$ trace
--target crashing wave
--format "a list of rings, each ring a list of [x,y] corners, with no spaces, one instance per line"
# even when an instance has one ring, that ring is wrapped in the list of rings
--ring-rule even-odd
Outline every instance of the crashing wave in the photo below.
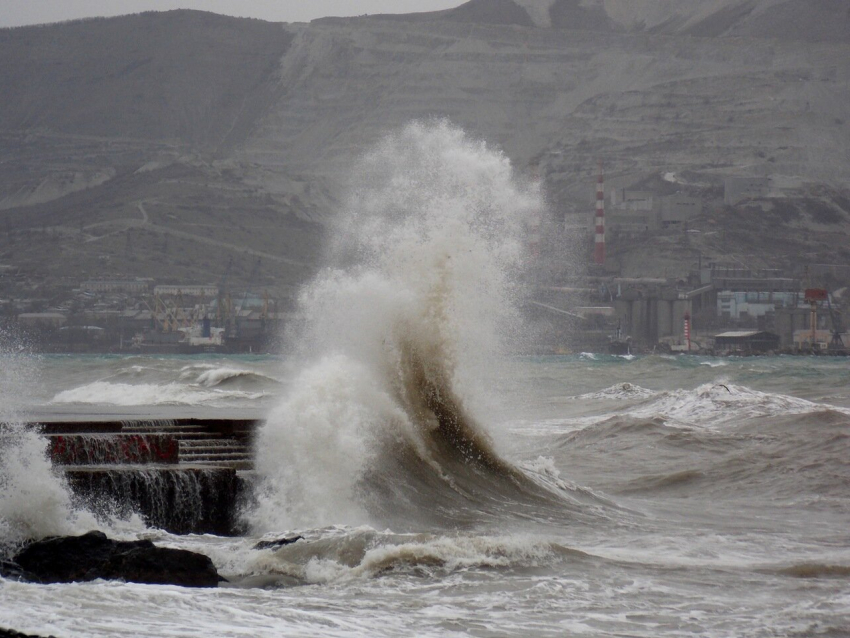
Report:
[[[337,267],[323,271],[300,295],[302,370],[257,437],[257,469],[261,479],[250,518],[256,530],[336,524],[396,524],[400,530],[424,522],[460,526],[507,513],[532,518],[539,507],[566,507],[567,500],[543,488],[500,455],[492,432],[477,418],[495,398],[479,382],[498,361],[503,339],[515,336],[515,274],[525,265],[521,239],[525,218],[542,204],[535,184],[523,184],[513,176],[508,159],[443,121],[433,124],[414,123],[381,141],[362,161],[349,205],[340,217],[330,259]]]

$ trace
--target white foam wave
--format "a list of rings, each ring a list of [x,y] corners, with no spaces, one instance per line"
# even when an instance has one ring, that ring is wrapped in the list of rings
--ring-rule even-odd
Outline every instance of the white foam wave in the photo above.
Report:
[[[256,495],[258,507],[249,515],[255,529],[269,531],[306,526],[331,524],[342,520],[352,523],[365,523],[367,516],[355,495],[355,484],[371,458],[376,427],[388,421],[404,420],[405,416],[362,365],[340,354],[322,359],[299,375],[283,403],[276,407],[268,417],[269,426],[262,429],[257,456],[257,471],[266,479]]]
[[[721,427],[728,423],[763,417],[806,414],[827,410],[834,410],[850,415],[850,409],[810,401],[792,396],[760,391],[743,386],[722,382],[705,383],[693,389],[680,389],[654,393],[647,390],[646,399],[626,412],[621,412],[619,416],[643,419],[658,417],[669,421],[671,425],[706,427]],[[631,398],[626,394],[617,397],[617,385],[604,391],[585,396],[589,398],[609,398],[608,393],[612,390],[615,398]],[[603,415],[596,417],[587,417],[581,421],[586,424],[607,420],[611,415]]]
[[[197,376],[196,383],[206,387],[214,387],[233,379],[254,379],[272,383],[279,383],[273,378],[248,369],[225,367],[217,367],[205,371]]]
[[[50,401],[55,404],[83,404],[129,406],[152,405],[184,405],[221,404],[237,400],[255,400],[263,397],[265,393],[254,393],[238,391],[214,390],[205,390],[180,383],[158,384],[135,384],[113,383],[105,381],[97,381],[89,384],[59,392]]]
[[[25,429],[23,425],[3,424],[0,436],[0,544],[13,544],[30,539],[37,539],[50,535],[78,533],[97,528],[98,524],[90,514],[73,506],[69,490],[61,476],[52,466],[47,456],[47,443],[37,432]]]
[[[14,342],[8,335],[0,334],[0,546],[8,546],[30,539],[37,539],[48,535],[76,533],[97,527],[97,523],[89,513],[73,506],[70,492],[61,475],[54,470],[47,455],[47,442],[38,431],[26,426],[21,407],[38,381],[37,360]]]
[[[580,395],[574,398],[574,400],[593,400],[616,399],[626,400],[633,399],[649,398],[657,395],[657,392],[628,382],[623,382],[596,392]]]
[[[665,392],[654,405],[650,404],[637,411],[639,416],[645,416],[648,411],[655,412],[673,420],[704,425],[719,425],[727,422],[753,418],[817,412],[829,409],[850,414],[850,409],[838,408],[787,395],[759,391],[743,386],[726,383],[706,383],[692,390],[677,390]]]
[[[637,400],[630,407],[616,410],[616,418],[640,420],[661,419],[667,427],[685,428],[719,429],[753,419],[776,416],[801,415],[833,410],[850,416],[850,409],[824,403],[815,402],[787,395],[761,391],[724,381],[702,384],[696,388],[654,392],[631,384],[619,384],[598,392],[577,396],[572,400]],[[611,420],[614,415],[607,411],[602,414],[596,414],[543,421],[535,425],[541,435],[554,430],[562,433],[592,427]],[[527,433],[519,424],[513,427],[513,431]]]

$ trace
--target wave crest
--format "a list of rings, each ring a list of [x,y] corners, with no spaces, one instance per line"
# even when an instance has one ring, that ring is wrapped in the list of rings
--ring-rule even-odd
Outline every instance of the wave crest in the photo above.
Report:
[[[310,583],[324,583],[346,581],[377,577],[392,572],[403,572],[421,575],[445,574],[461,570],[481,568],[496,569],[535,568],[559,562],[586,560],[592,558],[588,554],[564,546],[547,539],[530,535],[490,536],[466,535],[436,536],[432,534],[402,534],[380,533],[368,528],[362,528],[340,533],[336,533],[311,541],[295,543],[257,557],[250,568],[253,573],[272,573]]]
[[[265,396],[261,393],[235,390],[205,390],[181,383],[174,382],[166,384],[137,384],[115,383],[104,381],[98,381],[59,392],[50,401],[55,404],[80,404],[130,406],[155,405],[190,405],[213,404],[220,402],[230,402],[234,400],[255,400]]]

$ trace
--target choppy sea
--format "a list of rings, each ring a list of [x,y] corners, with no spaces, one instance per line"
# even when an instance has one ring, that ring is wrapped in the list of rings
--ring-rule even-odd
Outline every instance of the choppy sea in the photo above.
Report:
[[[363,512],[335,509],[323,525],[280,528],[259,525],[251,537],[174,536],[131,521],[111,524],[110,533],[207,553],[232,584],[213,591],[106,582],[44,586],[0,580],[0,627],[54,636],[368,636],[850,636],[850,369],[845,358],[788,358],[619,357],[588,355],[511,359],[487,380],[499,403],[486,409],[486,436],[502,463],[470,463],[439,444],[418,458],[396,440],[351,445],[367,457],[354,499]],[[285,361],[269,357],[160,358],[41,356],[27,412],[83,411],[94,415],[143,409],[157,415],[225,409],[270,412],[294,383]],[[250,549],[258,539],[298,533],[306,539],[275,551]],[[295,518],[306,524],[311,511],[303,510]],[[310,478],[319,482],[326,473],[317,468]],[[316,450],[316,464],[327,451]]]

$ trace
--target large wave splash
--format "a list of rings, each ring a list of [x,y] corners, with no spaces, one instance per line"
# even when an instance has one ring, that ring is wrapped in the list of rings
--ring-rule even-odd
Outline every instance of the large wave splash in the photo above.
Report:
[[[25,397],[32,396],[32,389],[38,378],[37,361],[14,335],[0,333],[0,553],[23,541],[41,538],[49,535],[70,534],[97,528],[97,523],[91,514],[74,506],[69,489],[62,477],[53,467],[47,455],[47,441],[38,431],[28,427],[23,418]]]
[[[520,473],[498,457],[490,436],[472,415],[486,414],[487,392],[481,385],[482,371],[494,364],[505,337],[515,335],[515,276],[523,266],[522,236],[524,220],[542,205],[536,185],[517,180],[506,157],[445,122],[413,123],[383,139],[358,165],[352,197],[336,225],[328,259],[336,266],[327,269],[303,290],[300,299],[302,322],[296,340],[301,346],[302,371],[258,435],[257,466],[260,482],[251,519],[257,531],[332,524],[386,523],[389,510],[400,512],[417,497],[419,509],[440,509],[428,498],[451,491],[453,499],[473,498],[464,474],[488,476],[475,485],[483,489],[498,475],[511,484],[521,482]]]

